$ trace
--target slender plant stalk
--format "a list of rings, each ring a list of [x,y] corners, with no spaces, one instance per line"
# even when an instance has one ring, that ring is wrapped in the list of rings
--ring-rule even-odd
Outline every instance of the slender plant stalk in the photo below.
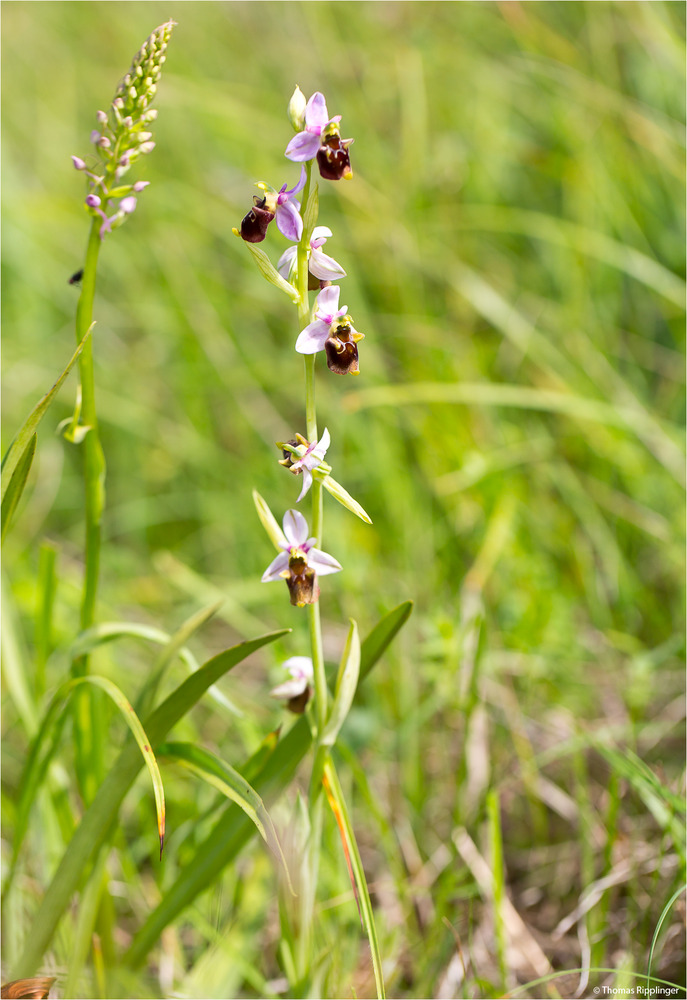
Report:
[[[90,428],[83,441],[86,531],[84,584],[82,596],[80,622],[82,630],[93,625],[98,583],[100,558],[101,518],[104,502],[104,485],[105,465],[98,432],[94,376],[92,339],[88,340],[79,359],[81,394],[81,418],[83,425]],[[76,315],[76,332],[77,344],[82,340],[93,321],[93,306],[95,291],[97,264],[101,241],[99,233],[99,219],[94,218],[91,225],[82,280],[82,288]],[[77,661],[83,667],[76,672],[86,672],[87,662],[85,657]]]
[[[319,606],[319,600],[307,606],[314,677],[314,700],[317,731],[321,734],[326,723],[328,694],[325,674]],[[308,291],[308,248],[312,230],[304,228],[297,250],[297,286],[300,296],[298,307],[299,329],[303,329],[310,322],[310,311]],[[306,435],[309,441],[316,441],[318,437],[315,390],[315,354],[304,354],[305,378]],[[323,507],[322,484],[314,479],[311,490],[312,498],[312,530],[318,546],[322,546],[323,524]],[[307,176],[303,192],[304,215],[307,215],[307,208],[311,193],[311,171],[312,165],[309,161],[306,165]]]
[[[94,623],[99,576],[101,537],[101,520],[104,503],[105,462],[99,438],[96,405],[92,338],[85,345],[79,360],[82,426],[89,428],[82,442],[85,509],[85,532],[84,575],[80,614],[80,626],[83,631]],[[103,771],[103,706],[100,691],[84,691],[77,694],[74,704],[74,733],[76,752],[76,770],[85,802],[91,802],[95,796]],[[92,323],[98,258],[101,243],[99,219],[94,218],[91,225],[82,277],[82,288],[76,312],[76,342],[80,343]],[[88,657],[84,655],[72,661],[73,676],[83,676],[89,672]]]
[[[322,749],[316,746],[309,796],[309,814],[310,826],[304,862],[304,883],[301,890],[299,931],[296,948],[296,962],[300,987],[304,987],[311,961],[313,918],[318,880],[323,819],[323,798],[320,794],[322,766],[320,759]],[[325,670],[319,604],[319,600],[307,605],[314,685],[314,710],[317,736],[321,736],[326,726],[328,710],[328,693]],[[308,290],[308,250],[312,229],[305,226],[297,250],[297,286],[300,296],[298,307],[299,331],[310,323],[310,308]],[[306,434],[310,442],[318,440],[315,387],[315,354],[304,354],[305,388]],[[323,544],[323,505],[322,484],[314,479],[311,489],[312,503],[312,531],[319,547]],[[308,206],[311,194],[311,163],[306,163],[306,181],[303,193],[304,216],[308,216]],[[321,776],[317,781],[316,772]]]

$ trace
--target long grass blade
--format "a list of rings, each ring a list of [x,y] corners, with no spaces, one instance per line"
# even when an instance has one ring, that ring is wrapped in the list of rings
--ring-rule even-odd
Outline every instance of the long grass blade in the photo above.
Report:
[[[157,751],[191,771],[216,788],[239,806],[252,822],[282,867],[291,891],[293,892],[290,876],[284,855],[272,820],[261,798],[245,777],[224,761],[209,751],[188,743],[169,742],[162,744]]]
[[[657,923],[653,936],[648,960],[646,978],[648,988],[652,979],[651,972],[655,950],[662,926],[673,905],[680,895],[687,890],[687,885],[682,885],[673,893],[671,897],[665,905]]]
[[[382,965],[373,911],[363,867],[348,810],[333,762],[329,759],[325,765],[325,778],[328,796],[335,801],[337,809],[336,816],[341,818],[348,846],[351,866],[357,887],[362,922],[369,941],[378,1000],[383,1000],[385,993]]]

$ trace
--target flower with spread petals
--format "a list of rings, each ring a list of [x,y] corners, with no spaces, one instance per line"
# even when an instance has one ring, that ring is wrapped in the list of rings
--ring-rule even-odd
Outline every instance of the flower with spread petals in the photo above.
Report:
[[[286,442],[294,450],[290,451],[282,445],[278,445],[284,451],[284,458],[279,462],[296,475],[303,473],[303,487],[296,502],[300,502],[310,489],[313,480],[312,471],[317,468],[322,462],[330,444],[330,435],[326,427],[319,442],[310,443],[300,435],[292,442]]]
[[[352,177],[348,148],[353,140],[341,138],[339,127],[341,116],[329,118],[325,98],[320,92],[316,92],[306,104],[304,115],[304,128],[289,143],[285,152],[286,157],[297,162],[309,161],[316,158],[321,176],[326,179],[335,180]]]
[[[319,294],[316,301],[315,318],[299,335],[295,346],[297,353],[310,354],[325,350],[329,369],[336,374],[359,374],[359,368],[357,343],[365,336],[354,329],[351,318],[347,313],[347,307],[338,308],[340,287],[332,285],[324,288]]]
[[[329,123],[337,123],[341,120],[341,116],[330,119],[328,113],[325,99],[322,93],[316,92],[311,97],[305,106],[304,119],[305,123],[303,131],[299,132],[289,143],[285,152],[285,156],[295,162],[302,162],[311,160],[315,158],[321,143],[321,134]]]
[[[287,239],[298,242],[302,236],[303,224],[299,211],[301,203],[293,197],[305,186],[306,172],[303,166],[299,181],[291,190],[287,190],[287,183],[283,185],[279,192],[262,182],[257,185],[264,193],[262,200],[256,195],[253,199],[254,205],[241,222],[240,235],[246,242],[260,242],[265,239],[268,225],[276,217],[277,227]]]
[[[313,678],[313,667],[311,658],[303,656],[293,656],[283,663],[283,667],[290,673],[291,679],[274,688],[270,693],[273,698],[287,701],[287,708],[296,714],[302,714],[311,696],[310,682]]]
[[[334,281],[346,276],[346,272],[335,260],[324,253],[321,248],[328,238],[333,236],[331,230],[324,226],[318,226],[313,229],[308,252],[308,265],[310,273],[322,281]],[[291,246],[283,253],[277,265],[277,269],[284,278],[288,278],[297,258],[297,246]]]
[[[319,589],[316,582],[316,576],[338,572],[343,568],[332,556],[316,548],[314,537],[308,537],[308,528],[306,520],[300,512],[292,509],[286,512],[283,521],[283,528],[285,539],[281,544],[282,550],[265,571],[262,577],[262,583],[285,579],[289,590],[291,604],[299,607],[318,601]]]

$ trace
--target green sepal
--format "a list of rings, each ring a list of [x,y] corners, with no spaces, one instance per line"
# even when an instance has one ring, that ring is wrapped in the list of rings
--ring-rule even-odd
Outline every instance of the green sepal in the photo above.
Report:
[[[372,524],[372,520],[362,506],[335,480],[330,475],[320,476],[317,469],[312,474],[321,482],[323,486],[336,500],[366,523]]]
[[[277,550],[281,550],[287,546],[287,540],[278,524],[267,503],[257,491],[253,490],[253,498],[258,516],[267,534]]]
[[[354,619],[350,619],[350,627],[346,643],[341,660],[338,673],[332,710],[319,743],[324,746],[333,746],[340,730],[350,710],[356,691],[360,673],[361,651],[357,625]]]

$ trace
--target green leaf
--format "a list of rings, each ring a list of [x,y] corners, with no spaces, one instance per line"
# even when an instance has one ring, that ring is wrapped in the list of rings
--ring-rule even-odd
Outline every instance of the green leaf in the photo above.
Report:
[[[109,679],[95,675],[71,679],[60,686],[53,696],[32,745],[19,785],[21,793],[17,808],[12,860],[3,891],[3,896],[7,893],[13,877],[22,843],[28,827],[28,820],[36,794],[58,745],[64,723],[67,717],[66,708],[67,701],[77,686],[87,683],[100,687],[118,706],[134,736],[150,773],[155,795],[159,838],[161,851],[164,838],[165,820],[164,794],[161,777],[149,739],[138,717],[122,691]],[[53,737],[46,752],[42,754],[43,747],[49,736]]]
[[[132,785],[142,765],[137,746],[128,742],[104,780],[69,844],[36,914],[13,978],[22,978],[33,974],[52,938],[56,928],[93,855],[108,836],[124,797]],[[155,747],[163,740],[169,731],[196,703],[207,689],[229,670],[256,650],[288,633],[290,629],[283,629],[239,644],[215,656],[181,684],[143,723],[151,747]]]
[[[320,480],[323,486],[336,500],[366,523],[373,524],[372,520],[364,509],[342,486],[329,475]]]
[[[187,768],[215,787],[239,806],[257,828],[261,836],[282,866],[289,886],[293,892],[290,876],[284,855],[273,823],[259,795],[244,777],[230,765],[209,751],[189,743],[180,743],[172,742],[163,744],[158,748],[158,752]]]
[[[1,508],[1,538],[4,539],[14,512],[22,495],[34,457],[37,441],[37,436],[34,432],[20,458],[8,483],[6,493],[3,497]]]
[[[408,619],[413,610],[413,601],[409,600],[399,605],[383,617],[363,642],[361,646],[361,657],[360,680],[365,678],[377,662],[393,639]]]
[[[266,502],[255,489],[252,494],[255,506],[260,520],[264,528],[270,539],[278,550],[280,550],[287,545],[287,540],[274,516]]]
[[[161,933],[195,898],[218,878],[225,867],[235,859],[253,835],[254,826],[238,808],[230,807],[224,811],[209,834],[200,846],[192,862],[184,867],[174,885],[170,887],[137,934],[124,958],[125,964],[135,967],[141,966]],[[263,746],[241,770],[248,775],[254,788],[265,799],[282,791],[291,781],[312,743],[311,731],[304,715],[269,754]],[[360,682],[368,675],[411,613],[413,602],[408,600],[385,615],[361,644]],[[257,754],[264,763],[259,770]]]
[[[140,692],[137,701],[137,706],[142,714],[147,714],[151,709],[158,687],[167,668],[177,655],[181,655],[186,643],[198,629],[208,621],[219,609],[223,602],[220,600],[190,616],[168,640],[161,651],[150,675]],[[191,669],[194,673],[199,667],[194,659]],[[225,699],[236,714],[243,714]]]
[[[182,869],[174,884],[167,890],[161,901],[138,932],[123,960],[125,964],[133,968],[140,966],[164,929],[203,891],[209,887],[231,861],[235,859],[254,834],[255,826],[237,806],[231,806],[221,814],[211,832],[199,847],[192,861]],[[263,799],[285,788],[293,778],[300,763],[311,746],[312,736],[304,715],[277,745],[262,769],[252,780],[253,787]],[[241,770],[249,771],[250,764]]]
[[[260,271],[267,281],[287,294],[292,301],[297,305],[300,301],[300,295],[296,288],[282,277],[272,264],[267,255],[262,249],[250,243],[245,243],[251,253]]]
[[[78,359],[92,331],[95,324],[92,324],[62,373],[49,391],[38,403],[31,412],[7,450],[2,463],[2,472],[0,480],[0,496],[3,501],[13,478],[15,471],[21,462],[41,420],[67,376]]]
[[[351,708],[359,679],[361,652],[357,624],[352,618],[346,643],[340,664],[331,713],[319,742],[323,746],[333,746],[340,730]]]

